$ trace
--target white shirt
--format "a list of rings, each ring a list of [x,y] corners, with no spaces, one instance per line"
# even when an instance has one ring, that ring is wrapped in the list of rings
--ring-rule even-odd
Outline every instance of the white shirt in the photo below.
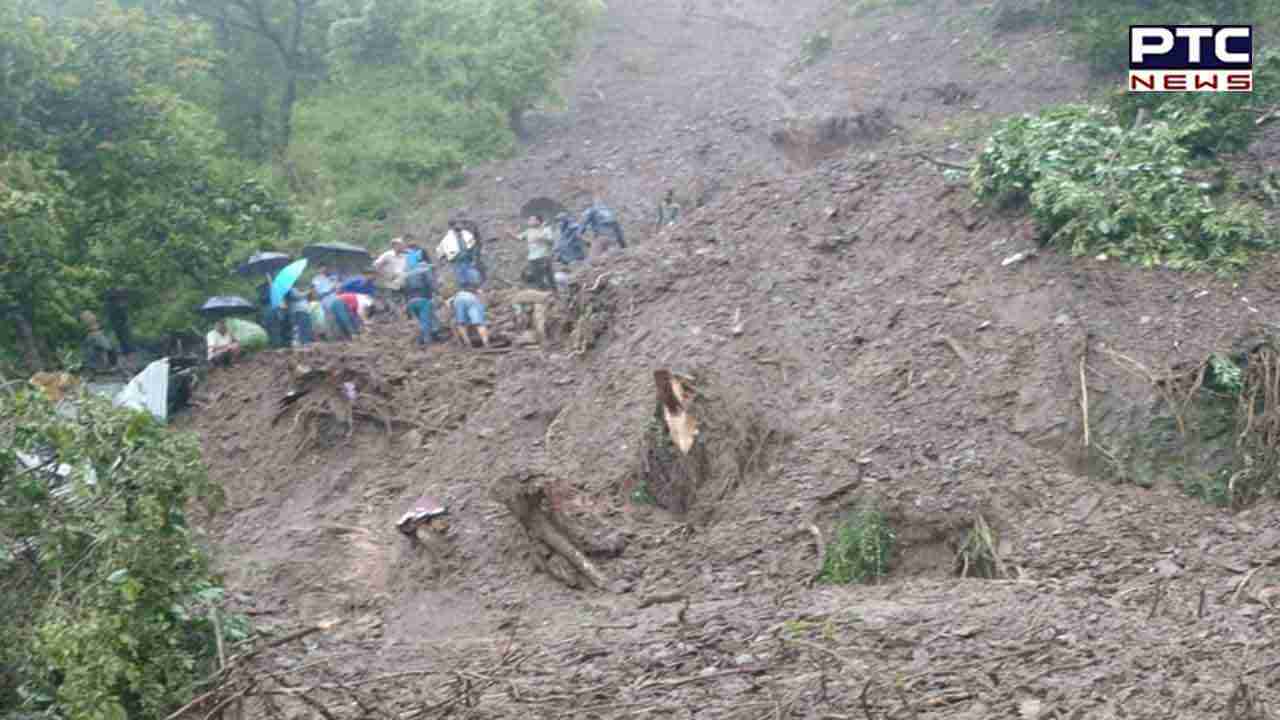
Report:
[[[356,293],[358,313],[362,319],[367,320],[369,308],[374,304],[374,299],[367,295],[360,293]]]
[[[450,230],[444,237],[437,248],[437,255],[445,258],[446,260],[451,261],[461,252],[462,247],[459,243],[459,238],[468,250],[475,246],[475,238],[469,231],[463,230],[458,231]]]
[[[212,360],[219,351],[234,344],[235,340],[228,329],[228,334],[224,335],[220,333],[215,328],[206,334],[207,354],[207,359]]]
[[[398,253],[396,250],[392,249],[385,252],[376,259],[374,266],[382,275],[388,279],[397,279],[406,272],[407,258],[404,254]]]

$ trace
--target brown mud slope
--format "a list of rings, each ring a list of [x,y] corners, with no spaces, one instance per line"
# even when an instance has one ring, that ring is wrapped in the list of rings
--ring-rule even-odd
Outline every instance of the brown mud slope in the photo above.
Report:
[[[374,716],[334,688],[373,687],[366,698],[406,717],[1078,718],[1165,717],[1259,718],[1277,699],[1271,589],[1280,582],[1280,524],[1270,503],[1234,515],[1185,497],[1177,479],[1156,473],[1145,488],[1089,474],[1098,458],[1083,451],[1081,359],[1091,400],[1091,442],[1114,448],[1158,411],[1150,380],[1119,366],[1121,353],[1156,373],[1193,364],[1247,336],[1277,299],[1273,261],[1237,281],[1116,267],[1044,251],[1005,266],[1003,259],[1035,248],[1026,222],[974,211],[971,196],[912,153],[943,153],[904,131],[867,147],[852,146],[806,171],[735,178],[680,226],[657,234],[637,231],[630,249],[594,260],[575,274],[575,304],[556,311],[569,324],[549,347],[488,354],[447,346],[417,349],[407,319],[375,324],[360,343],[267,353],[212,377],[190,427],[201,434],[213,473],[227,488],[230,508],[209,521],[236,603],[267,628],[337,618],[343,622],[273,660],[273,672],[294,668],[310,687],[281,693],[285,700],[309,693],[336,717]],[[680,459],[656,442],[654,371],[666,367],[691,379],[707,451],[704,480],[680,517],[636,500],[656,458]],[[534,566],[535,545],[497,496],[520,482],[547,487],[552,511],[605,551],[591,555],[611,589],[572,589]],[[813,583],[820,550],[810,525],[827,541],[848,511],[873,500],[890,517],[900,540],[892,571],[879,585],[834,588]],[[345,370],[361,397],[349,424],[341,401],[311,403],[309,416],[278,404],[298,382],[298,366]],[[441,568],[392,526],[423,493],[447,500],[452,514]],[[996,579],[958,578],[957,548],[980,521],[993,527],[1003,572]],[[534,188],[534,165],[554,166],[559,141],[552,138],[506,166],[476,172]],[[773,65],[743,69],[729,42],[704,49],[700,69],[749,84]],[[790,15],[775,59],[788,63],[800,38],[822,15]],[[603,120],[564,120],[588,139],[629,133],[612,113]],[[771,19],[763,3],[742,3],[722,37]],[[476,181],[475,202],[517,206],[521,191]],[[650,189],[618,182],[611,190],[623,206],[644,207]],[[646,45],[606,29],[603,51],[625,54]],[[637,22],[649,4],[618,1],[610,22]],[[935,36],[911,36],[868,42],[869,52]],[[666,86],[638,81],[613,103]],[[775,152],[762,130],[743,152]],[[689,116],[717,103],[694,95]],[[602,62],[597,78],[627,85]],[[518,262],[508,248],[502,270],[515,276]],[[940,23],[966,6],[946,4]]]

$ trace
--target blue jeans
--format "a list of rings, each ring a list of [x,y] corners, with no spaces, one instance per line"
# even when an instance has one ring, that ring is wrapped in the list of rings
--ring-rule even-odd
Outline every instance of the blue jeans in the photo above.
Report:
[[[306,345],[314,342],[311,316],[309,310],[295,310],[290,313],[292,319],[294,331],[294,336],[300,345]]]
[[[485,306],[473,300],[461,298],[454,298],[454,321],[457,326],[482,326],[486,324]]]
[[[419,343],[424,345],[433,341],[433,307],[432,300],[424,298],[417,298],[408,303],[408,310],[418,321],[420,329]]]
[[[450,264],[456,281],[459,287],[479,287],[482,281],[479,270],[471,263],[467,261],[456,261]]]

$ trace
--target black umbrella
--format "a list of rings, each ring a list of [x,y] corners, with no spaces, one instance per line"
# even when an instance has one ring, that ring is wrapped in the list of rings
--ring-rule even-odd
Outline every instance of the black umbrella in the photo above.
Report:
[[[256,305],[238,296],[217,296],[209,299],[200,307],[199,312],[208,319],[217,320],[236,315],[255,314],[258,309]]]
[[[369,266],[372,258],[370,252],[364,248],[344,243],[321,243],[307,246],[303,250],[303,256],[315,264],[331,264],[343,269],[361,270]]]
[[[566,212],[566,208],[556,200],[546,197],[536,197],[527,201],[522,207],[520,213],[521,218],[527,218],[534,215],[539,215],[548,221],[553,220],[559,213]]]
[[[260,252],[255,254],[237,268],[237,273],[245,276],[272,275],[292,262],[292,258],[287,254],[276,252]]]

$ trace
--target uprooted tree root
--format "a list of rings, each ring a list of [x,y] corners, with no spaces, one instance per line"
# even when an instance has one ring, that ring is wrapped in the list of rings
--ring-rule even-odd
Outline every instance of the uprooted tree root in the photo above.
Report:
[[[1236,448],[1239,459],[1238,467],[1228,480],[1226,489],[1228,503],[1236,508],[1252,502],[1268,492],[1275,492],[1277,474],[1280,470],[1280,352],[1269,343],[1257,346],[1244,356],[1236,418],[1237,429]]]
[[[1161,373],[1154,372],[1128,356],[1104,348],[1104,353],[1123,368],[1149,381],[1171,413],[1183,448],[1189,448],[1197,428],[1189,423],[1190,411],[1195,402],[1215,399],[1235,402],[1233,462],[1212,484],[1214,500],[1234,508],[1246,507],[1266,494],[1280,492],[1280,484],[1276,480],[1280,471],[1280,354],[1272,340],[1253,340],[1244,351],[1232,354],[1214,353],[1192,366]],[[1115,467],[1119,462],[1101,443],[1093,443],[1089,449],[1095,449]]]
[[[292,414],[289,433],[302,433],[295,448],[295,458],[339,433],[345,438],[352,437],[359,422],[370,423],[382,427],[389,435],[396,430],[416,426],[397,417],[392,407],[391,392],[389,386],[368,371],[345,366],[319,367],[298,365],[290,367],[292,391],[280,400],[281,407],[272,420],[274,426]]]
[[[520,523],[532,545],[531,559],[537,568],[572,588],[581,588],[586,584],[606,591],[619,591],[619,586],[607,577],[592,558],[617,555],[621,549],[615,545],[597,544],[590,537],[554,510],[544,486],[534,481],[533,477],[506,477],[493,487],[493,496],[505,506]]]
[[[568,316],[567,329],[573,356],[583,355],[590,351],[608,328],[614,311],[611,287],[608,280],[612,273],[607,272],[597,276],[591,285],[571,286],[568,304]]]
[[[711,512],[720,502],[763,467],[769,447],[781,439],[750,401],[733,396],[729,386],[715,383],[708,374],[705,379],[658,370],[654,373],[657,398],[653,416],[644,429],[636,468],[622,490],[639,494],[663,508],[684,515],[699,506]]]

